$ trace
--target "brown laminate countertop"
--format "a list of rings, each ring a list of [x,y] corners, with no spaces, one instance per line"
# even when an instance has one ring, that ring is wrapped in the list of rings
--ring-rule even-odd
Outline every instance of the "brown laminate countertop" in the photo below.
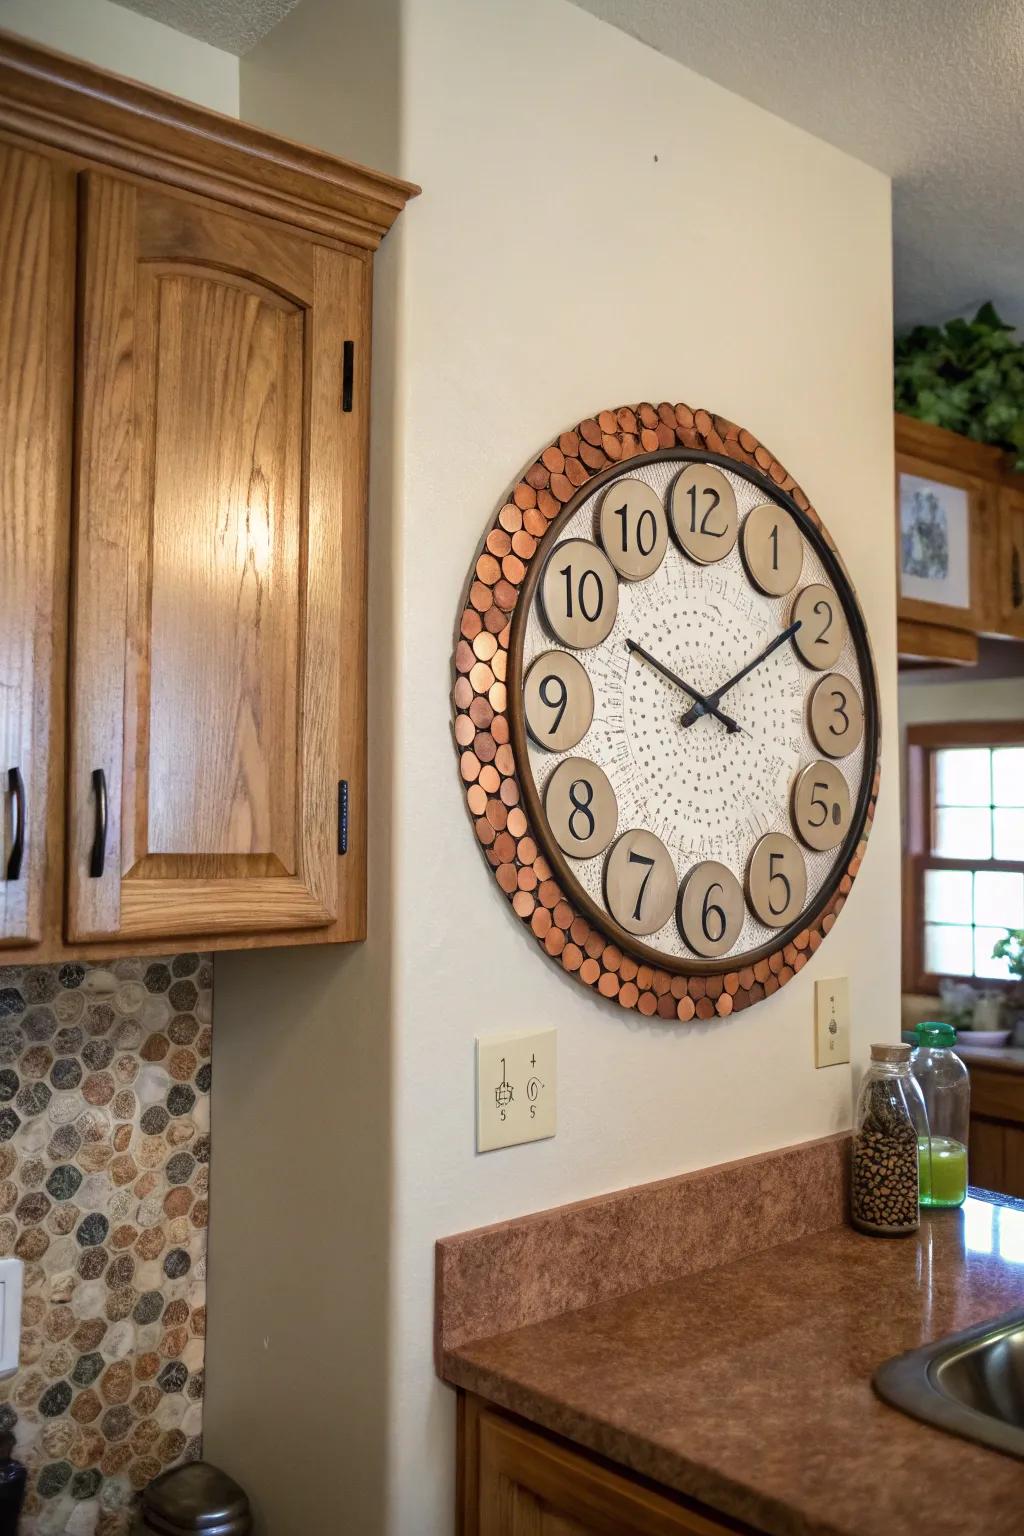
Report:
[[[444,1379],[772,1536],[1019,1536],[1024,1527],[1024,1463],[924,1425],[878,1400],[871,1386],[872,1373],[883,1360],[1024,1304],[1024,1203],[978,1195],[962,1209],[928,1215],[913,1238],[876,1240],[839,1226],[718,1266],[493,1337],[444,1350],[440,1363]]]

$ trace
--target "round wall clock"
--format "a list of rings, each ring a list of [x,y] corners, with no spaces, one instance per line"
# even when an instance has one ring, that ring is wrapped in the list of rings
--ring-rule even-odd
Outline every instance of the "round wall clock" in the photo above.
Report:
[[[853,586],[820,519],[795,481],[752,434],[708,412],[665,403],[607,410],[563,433],[531,464],[498,511],[470,575],[454,658],[454,735],[476,835],[516,915],[563,969],[607,999],[663,1020],[721,1017],[763,999],[791,979],[830,930],[860,867],[878,788],[879,706],[868,635]]]

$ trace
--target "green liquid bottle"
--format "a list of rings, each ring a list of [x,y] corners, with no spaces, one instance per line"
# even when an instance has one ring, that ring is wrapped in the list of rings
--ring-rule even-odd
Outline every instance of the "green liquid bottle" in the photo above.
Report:
[[[952,1026],[942,1023],[921,1023],[916,1030],[918,1044],[911,1057],[911,1069],[921,1089],[928,1113],[930,1136],[919,1138],[920,1205],[927,1208],[951,1208],[960,1206],[966,1198],[968,1183],[968,1156],[967,1149],[970,1107],[970,1084],[967,1069],[952,1048],[956,1042],[956,1033]]]

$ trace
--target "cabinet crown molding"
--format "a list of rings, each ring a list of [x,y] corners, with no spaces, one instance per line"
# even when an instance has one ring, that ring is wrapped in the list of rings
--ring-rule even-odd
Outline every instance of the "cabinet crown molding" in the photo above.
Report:
[[[420,187],[298,144],[0,31],[0,128],[124,171],[268,216],[317,235],[374,251],[410,197],[420,192]]]
[[[894,416],[896,452],[997,482],[1010,474],[1011,456],[999,447],[978,442],[938,426],[897,412]]]

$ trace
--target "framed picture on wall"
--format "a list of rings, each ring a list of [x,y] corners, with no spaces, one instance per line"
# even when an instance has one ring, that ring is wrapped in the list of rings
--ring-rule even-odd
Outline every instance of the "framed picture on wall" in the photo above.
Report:
[[[970,513],[969,492],[962,487],[946,485],[936,480],[906,473],[899,475],[899,540],[901,596],[964,610],[970,608],[970,560],[969,545]]]
[[[983,629],[981,610],[983,605],[983,542],[988,489],[983,481],[943,464],[935,464],[897,451],[896,497],[898,609],[899,618],[972,631]]]

